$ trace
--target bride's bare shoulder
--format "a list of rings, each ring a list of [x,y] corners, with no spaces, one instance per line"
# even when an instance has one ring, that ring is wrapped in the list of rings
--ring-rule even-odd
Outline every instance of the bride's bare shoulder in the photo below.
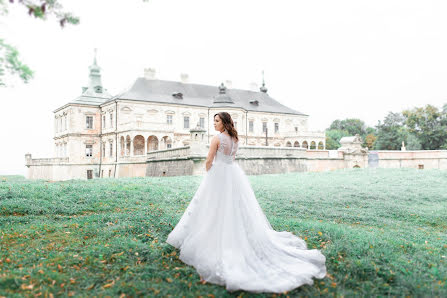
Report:
[[[211,143],[214,143],[219,144],[220,142],[219,135],[215,135],[211,140]]]

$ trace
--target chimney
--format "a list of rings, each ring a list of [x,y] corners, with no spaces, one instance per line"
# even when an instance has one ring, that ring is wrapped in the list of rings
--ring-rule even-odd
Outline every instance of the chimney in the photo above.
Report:
[[[253,82],[251,83],[250,84],[250,90],[252,91],[256,91],[257,93],[258,89],[259,91],[257,83]]]
[[[225,84],[228,89],[232,88],[232,81],[231,80],[227,80],[226,79]]]
[[[156,79],[155,78],[156,70],[152,68],[145,68],[144,71],[144,78],[150,80]]]
[[[185,73],[181,73],[180,78],[181,78],[181,82],[184,83],[189,83],[189,75]]]

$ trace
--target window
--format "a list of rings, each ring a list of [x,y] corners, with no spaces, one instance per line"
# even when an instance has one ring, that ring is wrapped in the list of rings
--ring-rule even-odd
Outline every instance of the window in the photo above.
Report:
[[[92,129],[93,127],[93,116],[86,116],[86,128],[88,129]]]
[[[102,155],[105,156],[106,148],[106,146],[105,141],[102,145]]]
[[[262,131],[265,133],[267,130],[267,122],[263,122],[262,125]]]
[[[111,169],[109,169],[109,177],[111,177]]]
[[[167,115],[167,123],[168,125],[172,125],[172,115]]]
[[[295,127],[295,132],[298,132],[298,127]]]
[[[112,157],[113,157],[113,142],[110,142],[109,147],[109,156]]]
[[[106,128],[106,117],[107,116],[103,115],[103,128]]]
[[[202,116],[199,121],[200,123],[200,127],[203,128],[205,127],[205,120]]]
[[[86,145],[86,157],[92,157],[92,147],[94,146],[90,145]]]
[[[234,121],[234,127],[237,131],[237,121]]]
[[[274,128],[276,134],[277,133],[279,132],[279,123],[276,122],[275,125],[275,130]]]
[[[110,127],[113,127],[113,115],[114,114],[110,113]]]
[[[93,170],[87,170],[87,179],[92,179],[93,177]]]
[[[253,120],[250,120],[249,123],[249,132],[253,132],[254,125],[253,124]]]
[[[101,177],[104,177],[104,170],[102,170],[101,173]]]
[[[184,116],[184,128],[189,128],[189,116]]]
[[[172,148],[172,144],[170,143],[168,143],[167,146],[168,150],[170,148]]]

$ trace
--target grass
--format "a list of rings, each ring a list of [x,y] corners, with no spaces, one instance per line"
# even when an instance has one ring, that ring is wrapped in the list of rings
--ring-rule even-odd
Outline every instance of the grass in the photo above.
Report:
[[[242,291],[229,293],[221,286],[199,283],[199,277],[194,269],[182,263],[178,258],[178,250],[165,243],[165,239],[177,222],[197,189],[202,177],[178,177],[105,179],[61,182],[29,181],[19,176],[0,176],[0,296],[16,297],[36,295],[87,296],[184,296],[189,297],[260,296],[271,297],[276,295],[270,294],[256,295]],[[259,202],[275,230],[288,230],[305,239],[309,247],[320,248],[327,259],[328,277],[280,296],[447,296],[447,235],[447,171],[404,169],[352,169],[332,172],[249,176]]]

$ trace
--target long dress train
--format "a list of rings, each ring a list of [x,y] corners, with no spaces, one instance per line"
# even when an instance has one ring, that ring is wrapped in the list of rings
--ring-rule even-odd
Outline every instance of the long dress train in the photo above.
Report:
[[[168,236],[166,242],[181,250],[179,258],[185,263],[194,267],[202,278],[207,282],[225,286],[228,291],[243,290],[253,292],[265,292],[280,293],[291,290],[305,284],[313,284],[313,277],[321,279],[326,276],[325,257],[318,249],[308,250],[304,240],[287,231],[278,232],[273,229],[258,203],[247,177],[237,163],[233,162],[239,144],[226,134],[219,133],[220,143],[212,167],[206,174],[194,196],[178,223]]]

